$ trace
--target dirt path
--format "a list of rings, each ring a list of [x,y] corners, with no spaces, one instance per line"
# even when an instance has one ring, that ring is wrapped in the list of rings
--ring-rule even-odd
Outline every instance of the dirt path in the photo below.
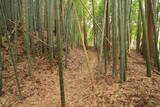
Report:
[[[86,105],[88,106],[92,106],[92,102],[86,100],[86,98],[91,97],[90,95],[92,95],[91,84],[90,78],[89,75],[88,68],[86,62],[86,60],[84,60],[82,66],[81,65],[81,70],[76,72],[68,73],[65,74],[66,80],[65,78],[66,88],[66,93],[68,97],[67,99],[68,105],[68,107],[85,107]],[[93,71],[95,69],[97,61],[97,57],[94,49],[89,49],[91,50],[88,50],[89,61],[91,70]]]

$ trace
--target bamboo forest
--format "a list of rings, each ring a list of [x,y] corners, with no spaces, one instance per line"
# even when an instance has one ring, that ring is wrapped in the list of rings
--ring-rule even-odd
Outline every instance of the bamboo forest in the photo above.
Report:
[[[160,0],[0,0],[0,107],[160,107]]]

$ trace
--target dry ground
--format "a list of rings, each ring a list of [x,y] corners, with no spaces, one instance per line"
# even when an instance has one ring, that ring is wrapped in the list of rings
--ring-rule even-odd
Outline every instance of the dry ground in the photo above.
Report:
[[[82,49],[72,49],[69,54],[68,63],[68,67],[64,71],[65,92],[66,98],[66,103],[67,107],[152,107],[160,105],[160,75],[154,74],[151,78],[147,78],[146,75],[145,62],[142,56],[133,51],[131,53],[129,58],[127,76],[127,82],[121,83],[117,79],[113,80],[111,76],[111,70],[101,76],[97,82],[94,82],[94,92],[91,88],[90,78],[88,74],[88,69],[87,69],[85,57]],[[17,94],[18,94],[15,82],[15,78],[13,74],[12,67],[6,67],[4,74],[4,89],[3,87],[4,94],[0,98],[1,104],[2,102],[3,107],[10,107],[8,106],[17,107],[60,107],[59,77],[58,76],[57,62],[55,61],[54,71],[51,73],[47,54],[46,56],[42,57],[36,57],[33,66],[32,77],[26,76],[27,61],[23,60],[17,64],[17,68],[20,76],[21,84],[21,89],[23,93],[23,99],[21,100],[18,99]],[[97,59],[95,50],[92,48],[88,50],[90,66],[94,74],[96,71]]]

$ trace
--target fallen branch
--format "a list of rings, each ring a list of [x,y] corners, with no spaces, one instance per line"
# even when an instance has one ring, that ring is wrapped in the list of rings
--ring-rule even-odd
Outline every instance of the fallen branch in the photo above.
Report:
[[[152,68],[153,72],[159,75],[160,75],[160,71],[159,73],[155,68],[155,67],[152,66]]]
[[[44,41],[41,40],[41,39],[34,37],[36,39],[45,45],[49,47],[53,48],[53,46],[51,46]]]

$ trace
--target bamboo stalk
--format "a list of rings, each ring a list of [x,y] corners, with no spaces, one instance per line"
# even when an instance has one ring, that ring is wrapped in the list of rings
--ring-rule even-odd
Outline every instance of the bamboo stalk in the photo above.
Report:
[[[2,95],[3,91],[2,93],[3,83],[3,58],[1,52],[0,54],[0,95]]]
[[[154,37],[154,43],[155,57],[154,55],[155,64],[159,72],[160,72],[159,58],[158,45],[158,37],[156,29],[156,21],[155,23],[156,19],[155,21],[156,17],[155,15],[154,12],[155,14],[153,7],[153,5],[151,5],[151,9],[152,13],[151,12],[152,16],[153,25]],[[149,0],[150,4],[154,4],[150,1]]]
[[[117,32],[118,29],[117,28],[118,24],[117,19],[117,11],[118,9],[117,2],[118,4],[117,0],[112,0],[112,61],[113,59],[112,66],[112,77],[115,78],[117,70],[117,61],[118,49],[117,45],[118,47],[118,39],[117,35],[118,31]]]
[[[16,83],[18,90],[19,94],[19,98],[22,98],[22,94],[20,84],[19,76],[17,71],[16,62],[15,62],[13,48],[11,46],[10,39],[9,41],[8,35],[6,35],[8,43],[9,49],[9,53],[11,60],[14,72],[14,74],[16,78]]]
[[[59,5],[62,5],[63,2],[62,1],[60,2],[57,0],[55,0],[56,8],[56,30],[57,34],[56,32],[57,40],[58,55],[58,62],[59,76],[60,89],[61,99],[61,107],[65,107],[65,97],[64,82],[63,72],[62,57],[62,52],[61,48],[62,50],[61,43],[61,37],[59,37],[63,34],[62,33],[61,31],[63,26],[62,25],[60,26],[61,23],[59,22],[64,20],[62,20],[62,6]]]
[[[104,46],[103,48],[104,44],[104,38],[106,26],[106,20],[107,6],[107,1],[105,4],[105,8],[103,22],[103,31],[101,37],[100,51],[99,57],[98,68],[100,73],[102,73],[101,65],[102,61],[101,63],[103,56],[103,52]]]
[[[53,38],[52,33],[52,25],[51,16],[52,18],[51,13],[52,1],[48,0],[46,0],[47,6],[46,4],[47,8],[46,7],[47,11],[47,17],[48,15],[47,24],[47,30],[48,44],[49,46],[53,46],[53,40],[52,36]],[[53,61],[54,63],[53,58],[53,47],[49,47],[49,57],[51,69],[53,72]]]
[[[27,22],[28,18],[28,7],[27,9],[28,5],[28,1],[23,1],[22,4],[22,9],[23,15],[22,20],[24,28],[23,26],[23,32],[24,36],[25,46],[27,54],[28,69],[28,75],[31,75],[32,69],[31,63],[31,59],[30,44],[30,37],[28,32],[29,30],[28,20]]]
[[[145,49],[146,53],[146,62],[147,72],[146,72],[148,77],[151,77],[151,65],[150,58],[149,45],[148,37],[147,30],[147,26],[145,16],[144,12],[145,13],[143,9],[143,5],[141,0],[139,0],[139,3],[141,11],[141,15],[143,24],[144,36],[144,43],[146,47]]]

